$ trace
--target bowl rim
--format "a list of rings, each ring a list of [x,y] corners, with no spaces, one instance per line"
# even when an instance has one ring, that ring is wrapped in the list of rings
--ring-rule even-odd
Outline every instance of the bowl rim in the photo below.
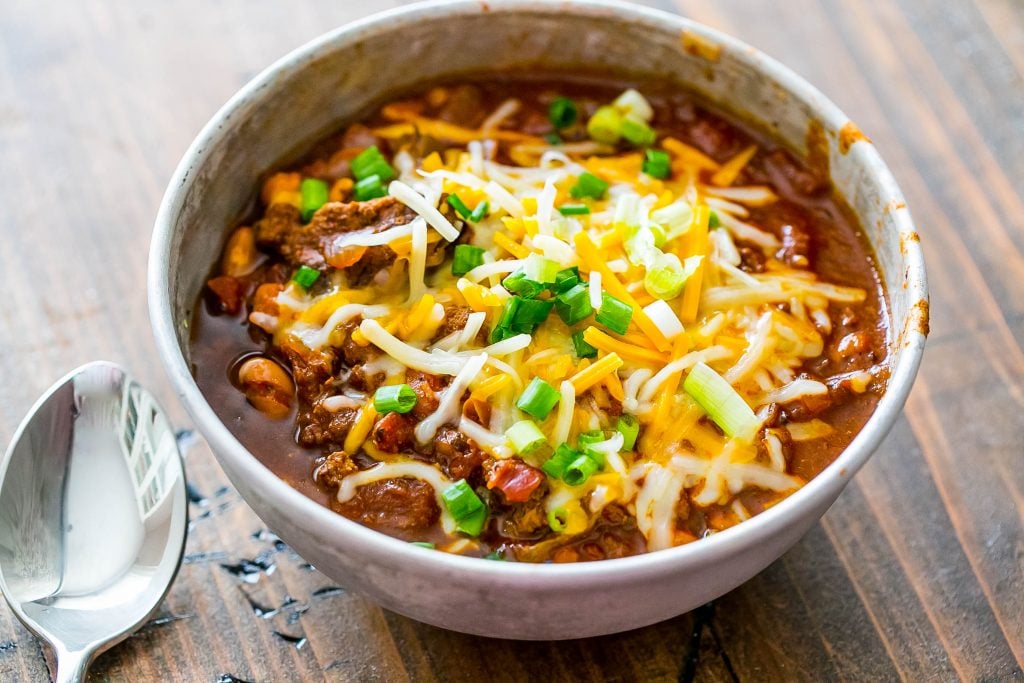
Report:
[[[584,563],[546,564],[489,561],[442,552],[423,553],[422,549],[349,520],[298,492],[264,465],[238,441],[212,409],[190,373],[174,329],[169,266],[176,218],[194,172],[204,161],[205,152],[217,142],[227,121],[276,81],[288,79],[316,57],[375,31],[400,29],[402,25],[440,17],[517,12],[559,14],[569,12],[646,23],[652,30],[686,32],[720,46],[736,59],[772,77],[799,101],[803,102],[827,128],[838,130],[850,119],[820,91],[784,65],[738,39],[680,15],[614,0],[432,0],[377,13],[326,32],[283,56],[253,78],[225,103],[196,136],[171,178],[156,219],[148,265],[148,306],[158,352],[177,394],[218,459],[230,460],[235,471],[245,471],[251,486],[290,518],[303,518],[309,527],[324,529],[323,535],[346,538],[350,552],[387,554],[393,562],[416,563],[417,571],[459,573],[471,571],[507,584],[522,584],[542,576],[551,587],[570,586],[580,579],[612,581],[622,573],[637,579],[713,562],[779,532],[836,495],[868,459],[893,426],[907,398],[922,357],[927,330],[927,284],[922,251],[904,197],[873,143],[857,140],[862,165],[868,168],[897,231],[906,266],[904,277],[909,301],[905,330],[891,329],[891,354],[898,354],[887,388],[867,423],[835,460],[800,489],[770,509],[697,542],[639,555]]]

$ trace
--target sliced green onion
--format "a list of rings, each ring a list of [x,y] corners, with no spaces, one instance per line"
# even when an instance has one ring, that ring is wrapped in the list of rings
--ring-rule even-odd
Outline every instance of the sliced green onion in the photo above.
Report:
[[[525,298],[534,298],[544,291],[545,288],[543,284],[527,277],[523,270],[518,270],[501,281],[503,286],[510,292]]]
[[[555,307],[559,316],[565,324],[571,326],[583,320],[593,312],[589,294],[589,288],[582,283],[578,283],[568,290],[558,294],[555,298]]]
[[[558,210],[563,216],[586,215],[591,213],[590,207],[583,205],[564,205],[558,208]]]
[[[451,270],[452,274],[460,276],[467,273],[484,262],[484,256],[485,250],[476,246],[464,244],[455,245]]]
[[[639,434],[639,421],[635,416],[628,414],[623,414],[617,419],[616,430],[623,435],[623,443],[622,450],[627,451],[633,450]]]
[[[622,93],[613,101],[612,106],[614,107],[625,115],[632,115],[648,123],[653,118],[654,114],[653,108],[642,94],[635,89],[629,88]]]
[[[447,200],[448,204],[455,210],[458,215],[467,220],[472,214],[472,212],[458,196],[459,195],[453,193],[448,195]]]
[[[720,227],[721,223],[718,214],[712,210],[709,216],[709,229],[714,229]]]
[[[487,554],[483,559],[494,561],[506,561],[506,558],[502,552],[496,550]]]
[[[580,453],[565,443],[558,445],[551,457],[541,465],[541,469],[552,478],[557,479],[561,478],[569,464],[570,464],[579,457]]]
[[[442,499],[448,511],[454,519],[458,530],[469,535],[476,536],[481,532],[487,517],[487,508],[470,486],[465,479],[461,479],[442,491]]]
[[[531,253],[526,257],[523,269],[525,276],[529,279],[542,284],[555,283],[557,275],[560,269],[557,262],[543,257],[535,253]]]
[[[600,468],[598,462],[588,455],[581,455],[567,466],[563,474],[562,478],[565,483],[571,486],[579,486],[586,482],[592,474],[596,473]]]
[[[520,410],[539,420],[545,419],[560,399],[560,392],[539,377],[534,377],[517,400],[516,405]]]
[[[570,99],[566,97],[558,97],[549,105],[549,119],[554,127],[557,129],[565,128],[571,125],[576,121],[577,115],[577,109],[575,103]]]
[[[556,533],[563,533],[566,528],[568,520],[568,514],[563,506],[547,512],[547,519],[550,529]]]
[[[414,542],[411,542],[410,545],[428,549],[436,549],[436,545],[431,542],[423,542],[418,541]]]
[[[375,410],[381,414],[395,412],[404,414],[410,412],[417,402],[418,396],[414,390],[407,384],[402,384],[381,386],[376,391],[373,398]]]
[[[681,293],[686,282],[687,278],[683,265],[675,254],[669,253],[662,253],[654,259],[647,269],[644,279],[644,285],[647,292],[656,298],[666,300],[674,298]]]
[[[708,415],[728,436],[748,440],[752,439],[760,423],[757,417],[748,404],[722,376],[701,361],[691,369],[684,382],[683,388],[701,407]]]
[[[301,215],[303,221],[309,221],[318,209],[328,202],[329,188],[326,182],[322,180],[314,178],[306,178],[301,181],[300,190]]]
[[[597,349],[588,343],[584,338],[584,331],[581,330],[572,334],[572,341],[576,355],[579,359],[596,357],[597,353]]]
[[[554,300],[522,299],[519,303],[510,327],[514,332],[532,334],[538,326],[546,320],[554,305]]]
[[[549,145],[553,146],[557,146],[563,144],[563,140],[559,134],[555,133],[548,133],[543,136],[543,138]]]
[[[303,265],[297,270],[292,279],[304,289],[308,290],[319,278],[321,274],[318,270],[305,265]]]
[[[587,122],[587,133],[595,141],[608,144],[616,144],[621,139],[623,118],[620,112],[612,106],[602,106],[597,109]]]
[[[553,291],[557,293],[565,292],[573,287],[580,282],[578,265],[561,270],[556,274]]]
[[[664,179],[668,178],[671,172],[671,162],[669,154],[665,151],[650,149],[645,150],[645,157],[642,166],[642,171],[653,178]]]
[[[602,305],[594,320],[619,334],[625,334],[633,314],[633,310],[631,306],[606,292],[602,292]]]
[[[393,179],[398,176],[395,170],[382,155],[377,146],[373,145],[367,148],[353,159],[350,166],[353,176],[359,181],[374,175],[379,176],[382,183]]]
[[[384,186],[380,175],[374,174],[363,179],[357,182],[354,187],[354,196],[357,201],[367,201],[376,198],[387,196],[387,190]]]
[[[578,177],[576,184],[570,190],[570,195],[577,199],[584,198],[601,199],[604,195],[608,188],[609,184],[597,176],[589,172],[585,172]]]
[[[524,300],[522,297],[514,296],[505,301],[497,321],[491,331],[489,338],[490,343],[495,343],[509,337],[515,336],[516,332],[512,331],[512,324],[519,307],[519,303]]]
[[[470,536],[477,536],[482,532],[487,520],[488,511],[486,506],[476,512],[456,521],[456,530]]]
[[[488,200],[484,200],[477,205],[469,216],[469,220],[473,222],[478,222],[488,215],[490,209]]]
[[[607,438],[603,431],[596,430],[581,433],[577,437],[577,449],[583,454],[595,461],[599,466],[603,466],[605,462],[605,456],[604,452],[590,447],[594,444],[602,442]]]
[[[657,138],[657,133],[645,122],[641,119],[631,114],[625,116],[622,120],[621,131],[622,137],[635,146],[648,146],[653,144]]]
[[[547,440],[545,436],[532,420],[523,420],[515,423],[505,431],[505,435],[512,444],[515,451],[520,455],[529,455],[547,446]]]
[[[465,479],[460,479],[445,489],[442,493],[442,498],[450,514],[457,520],[468,516],[485,507],[483,503]]]

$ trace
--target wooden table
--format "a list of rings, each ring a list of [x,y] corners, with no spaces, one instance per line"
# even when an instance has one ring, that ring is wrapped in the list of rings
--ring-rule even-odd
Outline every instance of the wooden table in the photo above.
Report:
[[[679,0],[648,3],[685,14],[738,36],[790,65],[833,98],[877,143],[905,190],[919,225],[930,271],[933,323],[925,364],[903,417],[874,457],[816,528],[782,559],[744,586],[701,609],[648,629],[585,641],[541,644],[493,641],[438,630],[388,612],[332,584],[271,535],[238,497],[201,441],[188,453],[193,525],[184,565],[158,619],[96,662],[94,680],[252,681],[605,679],[610,680],[937,679],[1002,680],[1022,677],[1024,661],[1024,309],[1024,199],[1016,186],[1024,184],[1024,5],[1015,0]],[[0,309],[0,443],[6,443],[29,405],[54,378],[82,362],[101,357],[125,363],[160,394],[180,425],[187,425],[154,352],[146,311],[145,274],[150,227],[169,174],[200,127],[235,90],[278,56],[329,28],[401,2],[272,2],[260,0],[168,3],[4,0],[0,10],[0,283],[7,294]],[[0,680],[46,680],[53,668],[40,646],[5,608],[0,610]]]

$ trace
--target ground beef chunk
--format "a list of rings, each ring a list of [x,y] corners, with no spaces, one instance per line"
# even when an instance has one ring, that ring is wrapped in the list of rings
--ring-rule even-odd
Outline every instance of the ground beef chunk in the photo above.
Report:
[[[472,477],[487,457],[472,440],[457,429],[443,426],[437,433],[434,440],[434,457],[436,461],[450,478],[454,480]]]
[[[689,131],[690,136],[695,146],[709,156],[716,159],[721,159],[730,157],[739,151],[741,144],[734,129],[723,121],[701,117],[691,127]]]
[[[445,316],[435,335],[434,339],[440,339],[464,328],[467,322],[469,315],[473,313],[473,309],[467,306],[455,305],[444,305]]]
[[[634,519],[619,506],[611,505],[603,508],[601,516],[591,529],[581,534],[552,552],[551,559],[557,563],[601,560],[629,556],[645,552],[646,540],[637,527]]]
[[[359,326],[358,321],[346,324],[341,330],[344,335],[344,340],[341,345],[341,352],[343,361],[347,366],[352,367],[366,363],[380,356],[380,351],[373,345],[368,342],[365,344],[359,344],[352,338],[352,334]]]
[[[378,421],[373,430],[372,438],[376,447],[383,452],[390,453],[397,453],[411,449],[414,444],[414,436],[415,422],[409,416],[398,413],[389,413]]]
[[[324,457],[314,470],[313,477],[317,482],[329,488],[336,489],[340,484],[342,479],[349,474],[356,472],[358,468],[349,455],[343,451],[335,451]]]
[[[334,412],[326,410],[319,404],[313,408],[306,410],[300,410],[297,420],[298,429],[297,440],[300,445],[309,448],[343,444],[347,435],[355,421],[357,411],[353,409],[342,409]]]
[[[761,249],[755,246],[738,246],[741,262],[739,267],[744,271],[750,273],[759,273],[764,272],[765,268],[766,258]]]
[[[443,379],[439,376],[407,369],[406,382],[417,395],[418,399],[410,414],[417,420],[422,420],[438,409],[440,398],[436,395],[444,386]]]
[[[438,520],[440,513],[432,486],[420,480],[408,478],[385,479],[358,487],[354,497],[345,503],[338,504],[336,509],[345,516],[370,527],[402,531],[415,531],[427,529]]]
[[[811,238],[809,232],[793,224],[785,224],[780,227],[782,246],[775,256],[792,267],[799,268],[809,268],[810,262]]]
[[[257,239],[261,246],[276,250],[293,266],[305,265],[322,271],[329,266],[353,269],[360,283],[367,281],[372,274],[394,261],[396,254],[387,247],[343,247],[344,238],[347,233],[365,230],[374,233],[411,222],[417,214],[393,197],[389,196],[363,202],[329,202],[318,210],[308,225],[302,225],[296,208],[284,205],[271,205],[263,219],[256,223]]]
[[[508,459],[491,461],[485,469],[485,477],[488,489],[497,490],[505,503],[522,503],[528,501],[546,479],[543,472],[518,458]]]
[[[781,200],[771,205],[770,210],[751,212],[752,222],[762,225],[777,236],[783,244],[774,256],[793,268],[810,268],[813,248],[811,221],[806,211],[795,204]]]
[[[280,347],[281,352],[285,355],[292,370],[292,377],[296,384],[299,398],[309,404],[313,404],[325,390],[332,380],[334,373],[334,356],[331,350],[316,351],[308,349],[300,343],[286,343]]]
[[[232,276],[219,276],[208,281],[207,286],[214,295],[218,306],[221,312],[233,315],[238,313],[245,297],[246,287],[242,281]]]

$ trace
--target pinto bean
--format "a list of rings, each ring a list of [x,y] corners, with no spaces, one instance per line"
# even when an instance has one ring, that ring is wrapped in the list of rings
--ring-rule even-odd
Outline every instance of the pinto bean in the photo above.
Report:
[[[224,254],[221,265],[222,273],[234,277],[239,277],[249,274],[256,265],[258,255],[255,242],[255,233],[251,227],[240,227],[233,232],[224,250]]]
[[[281,366],[268,358],[256,357],[245,361],[238,370],[238,382],[248,401],[258,410],[273,419],[281,419],[289,414],[295,391],[294,385],[290,377]]]

